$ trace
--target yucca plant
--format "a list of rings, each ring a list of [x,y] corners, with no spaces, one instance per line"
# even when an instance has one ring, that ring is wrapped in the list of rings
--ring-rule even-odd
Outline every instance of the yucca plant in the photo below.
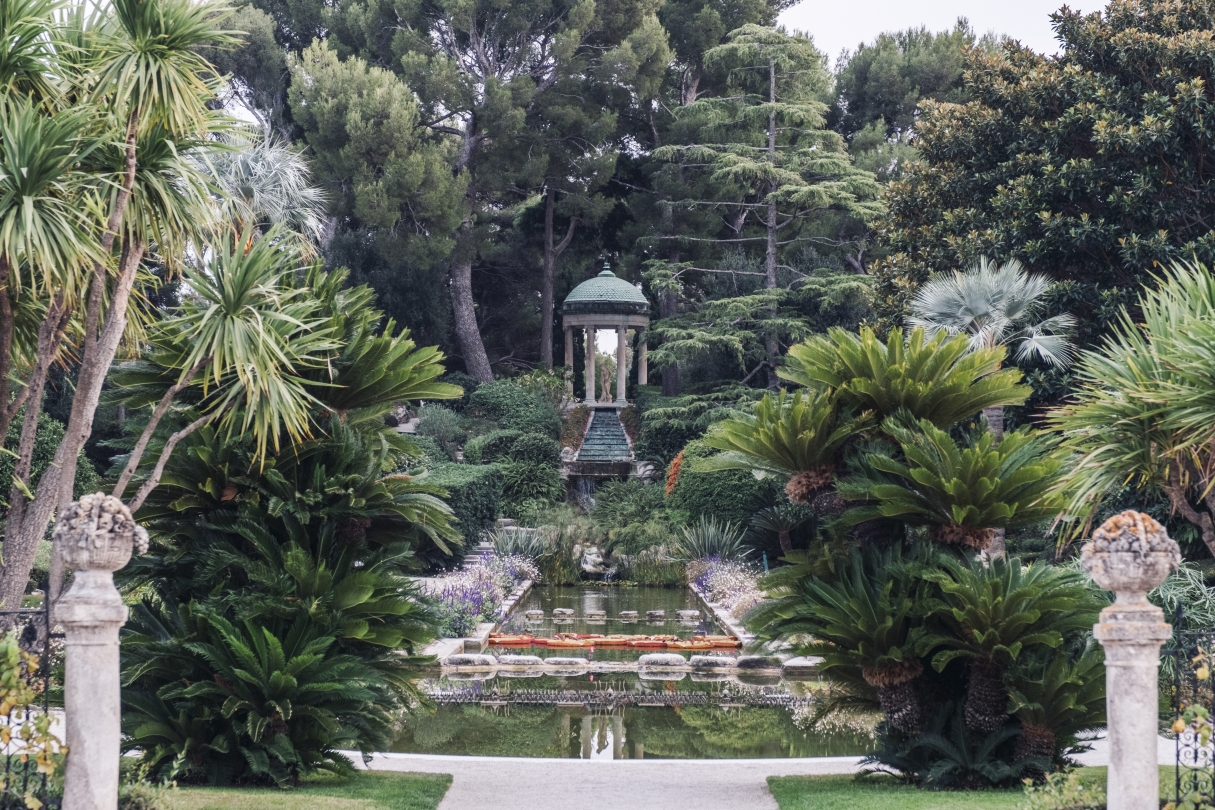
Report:
[[[913,525],[929,525],[931,535],[939,542],[982,549],[990,542],[995,528],[1011,528],[1038,523],[1059,513],[1062,501],[1051,489],[1061,462],[1047,454],[1047,441],[1024,427],[1010,434],[996,447],[991,433],[982,427],[968,433],[963,446],[929,420],[913,421],[906,412],[883,422],[883,430],[900,445],[904,459],[880,453],[866,453],[857,475],[837,487],[842,498],[869,502],[846,513],[844,519],[852,525],[879,518],[897,518]]]
[[[719,521],[714,517],[703,514],[695,524],[681,528],[682,537],[676,540],[673,557],[685,561],[715,558],[723,560],[732,560],[743,559],[750,555],[750,549],[744,544],[744,533],[736,524],[725,521]]]
[[[1135,488],[1165,494],[1176,511],[1201,530],[1203,542],[1215,554],[1215,455],[1212,451],[1212,416],[1215,412],[1215,391],[1210,370],[1215,366],[1215,276],[1201,264],[1173,264],[1159,281],[1159,285],[1142,289],[1136,310],[1124,309],[1101,348],[1083,352],[1076,366],[1079,384],[1069,403],[1051,412],[1051,426],[1064,436],[1063,448],[1074,454],[1065,480],[1057,486],[1068,494],[1067,512],[1082,518],[1075,523],[1075,535],[1083,534],[1101,501],[1131,483]]]
[[[1021,731],[1014,752],[1015,759],[1032,756],[1055,760],[1061,752],[1073,749],[1079,744],[1078,733],[1105,726],[1105,678],[1102,649],[1091,641],[1081,655],[1074,660],[1065,655],[1052,655],[1042,663],[1040,677],[1019,679],[1011,694],[1013,714],[1021,722]]]
[[[939,672],[957,658],[971,662],[964,711],[968,727],[994,733],[1008,722],[1009,695],[1005,680],[1007,671],[1035,649],[1059,649],[1066,637],[1090,629],[1104,603],[1079,572],[1045,565],[1022,566],[1019,560],[995,559],[986,563],[972,558],[962,559],[941,555],[932,567],[920,566],[917,575],[936,586],[940,593],[924,602],[925,613],[938,621],[940,626],[918,638],[917,654],[930,657],[933,668]]]
[[[1006,353],[1003,347],[988,347],[972,350],[966,336],[950,336],[943,330],[929,338],[921,327],[913,330],[905,339],[902,329],[893,329],[884,345],[870,328],[863,328],[859,335],[835,327],[825,335],[818,335],[790,348],[785,365],[777,371],[782,378],[817,391],[833,393],[841,407],[872,413],[879,422],[905,408],[917,419],[928,419],[937,427],[946,428],[975,416],[988,407],[1023,404],[1033,390],[1019,383],[1022,375],[1017,369],[1000,369]]]
[[[849,437],[864,426],[865,419],[853,419],[840,413],[834,395],[829,392],[810,391],[782,392],[775,397],[766,394],[758,404],[753,415],[746,415],[716,423],[705,438],[705,444],[725,452],[696,462],[695,471],[750,470],[758,477],[772,475],[789,479],[785,490],[793,503],[809,503],[816,494],[833,484],[835,457]]]
[[[747,623],[762,641],[782,639],[793,642],[798,654],[822,656],[822,673],[855,681],[858,675],[874,692],[891,725],[909,734],[919,733],[927,717],[923,697],[914,683],[925,669],[918,650],[925,632],[921,616],[926,595],[925,580],[914,573],[898,551],[854,550],[847,566],[832,582],[807,575],[793,582],[781,581],[777,599],[762,604],[747,616]]]

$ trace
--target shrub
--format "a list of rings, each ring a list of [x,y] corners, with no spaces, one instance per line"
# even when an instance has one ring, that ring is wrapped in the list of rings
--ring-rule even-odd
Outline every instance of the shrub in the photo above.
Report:
[[[167,784],[156,784],[144,781],[120,785],[118,803],[118,810],[169,810],[173,806],[172,795],[174,788]]]
[[[560,442],[562,447],[567,447],[577,450],[581,448],[590,417],[590,408],[585,405],[580,405],[568,411],[564,416]]]
[[[623,560],[619,570],[622,578],[642,585],[653,585],[666,586],[683,584],[686,580],[686,569],[683,563],[671,557],[666,546],[658,545],[641,551],[633,557]]]
[[[437,464],[449,462],[453,460],[449,451],[433,437],[428,435],[414,435],[407,438],[422,451],[422,457],[416,457],[408,456],[403,459],[405,469],[421,468],[426,469],[433,469]]]
[[[446,444],[458,444],[464,439],[465,434],[459,415],[453,411],[439,405],[430,404],[420,409],[420,416],[417,428],[419,434],[432,437],[438,442]]]
[[[635,446],[640,439],[642,432],[642,422],[640,413],[635,405],[628,405],[620,411],[619,417],[623,427],[631,441]]]
[[[664,488],[657,484],[645,484],[636,479],[606,481],[596,489],[591,517],[596,528],[606,534],[606,545],[610,550],[633,554],[650,547],[666,543],[677,534],[683,515],[666,509]]]
[[[228,784],[292,785],[301,775],[321,769],[351,774],[353,767],[341,750],[377,751],[391,742],[393,709],[399,706],[387,681],[373,666],[353,655],[339,652],[335,633],[326,631],[302,614],[293,622],[266,616],[234,623],[192,603],[157,612],[147,603],[136,607],[133,625],[122,646],[129,673],[138,673],[136,685],[125,692],[122,717],[126,744],[142,751],[143,765],[153,779]]]
[[[44,412],[39,414],[31,462],[30,489],[35,491],[45,469],[49,466],[58,447],[63,442],[65,426]],[[12,486],[12,474],[15,467],[16,459],[13,454],[18,450],[25,412],[23,407],[12,421],[4,441],[4,448],[7,452],[0,455],[0,498],[7,498]],[[100,479],[94,466],[81,451],[72,496],[77,497],[99,491],[101,487]]]
[[[448,406],[458,413],[462,413],[466,410],[472,395],[481,384],[478,380],[467,373],[456,371],[445,374],[440,381],[458,386],[463,389],[463,395],[460,399],[449,401]]]
[[[508,461],[500,464],[502,479],[502,508],[504,513],[512,517],[522,517],[551,506],[563,498],[565,493],[565,485],[558,469],[554,465],[525,462]]]
[[[558,367],[549,371],[542,368],[531,371],[513,378],[512,382],[540,398],[551,403],[555,406],[559,406],[567,397],[567,391],[563,374],[564,368]]]
[[[782,485],[770,478],[762,480],[756,479],[750,472],[738,470],[719,472],[696,472],[688,461],[712,457],[716,452],[701,440],[689,444],[682,453],[682,458],[671,464],[675,474],[675,484],[670,489],[669,506],[686,511],[693,521],[704,515],[713,516],[721,520],[741,525],[745,524],[753,514],[777,499]],[[669,475],[668,486],[672,482]]]
[[[483,464],[495,462],[505,457],[509,448],[523,434],[516,430],[504,430],[498,429],[475,437],[469,440],[464,449],[464,459],[467,464]]]
[[[443,487],[448,493],[447,500],[458,522],[456,526],[465,538],[466,546],[476,540],[482,532],[492,527],[501,511],[503,484],[501,470],[495,465],[473,465],[448,463],[437,465],[424,480],[428,484]]]
[[[470,416],[493,420],[502,428],[540,434],[556,438],[560,435],[561,425],[560,417],[556,406],[511,381],[502,380],[480,385],[470,398],[467,412]]]
[[[560,446],[554,439],[538,434],[523,434],[513,442],[507,453],[507,457],[513,462],[518,462],[542,465],[556,466],[560,464]]]
[[[1025,790],[1025,810],[1104,810],[1106,803],[1105,787],[1100,783],[1081,783],[1079,772],[1066,773],[1054,773],[1046,775],[1043,784],[1027,786]]]

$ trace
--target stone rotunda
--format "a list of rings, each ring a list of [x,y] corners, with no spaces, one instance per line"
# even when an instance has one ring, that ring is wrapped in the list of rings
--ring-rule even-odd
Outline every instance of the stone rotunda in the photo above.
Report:
[[[624,477],[633,472],[634,455],[631,443],[619,418],[620,409],[626,406],[626,390],[628,331],[640,333],[647,327],[649,320],[649,302],[635,286],[617,277],[606,263],[597,276],[578,285],[565,300],[562,309],[565,345],[565,366],[573,368],[573,331],[581,328],[586,334],[585,397],[583,402],[593,410],[582,443],[575,456],[563,469],[568,477],[600,479],[607,477]],[[598,330],[616,330],[616,399],[600,402],[595,401],[596,362],[596,337]],[[637,352],[638,384],[647,384],[646,343],[634,340]]]
[[[616,363],[616,396],[614,402],[601,405],[621,408],[625,406],[628,334],[630,328],[639,334],[649,324],[649,303],[639,289],[625,280],[618,278],[606,262],[602,271],[597,276],[578,285],[565,299],[562,309],[565,345],[565,366],[573,367],[573,329],[585,330],[587,348],[585,366],[586,389],[585,404],[595,406],[595,351],[597,331],[611,329],[616,331],[617,340]],[[645,342],[635,343],[638,354],[638,384],[647,384],[648,376]]]

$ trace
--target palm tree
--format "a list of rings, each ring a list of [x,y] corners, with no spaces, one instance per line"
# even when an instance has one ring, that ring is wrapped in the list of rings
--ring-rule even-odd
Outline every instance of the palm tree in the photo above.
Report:
[[[300,151],[274,137],[254,139],[239,133],[225,137],[220,146],[192,157],[201,169],[212,177],[221,193],[216,202],[223,212],[221,220],[235,224],[238,231],[248,223],[261,228],[280,223],[318,244],[322,239],[326,218],[324,194],[320,188],[311,184],[310,170]]]
[[[1037,358],[1052,366],[1063,367],[1070,363],[1076,350],[1070,338],[1076,320],[1068,313],[1041,319],[1044,296],[1052,282],[1044,276],[1029,274],[1015,258],[1001,265],[982,257],[968,272],[957,271],[932,278],[920,288],[911,304],[912,315],[906,322],[909,328],[922,327],[929,337],[941,331],[951,335],[968,335],[972,351],[1002,346],[1015,348],[1014,358],[1019,362]],[[1003,435],[1003,404],[982,408],[998,444]]]
[[[1076,349],[1069,336],[1075,325],[1074,317],[1066,313],[1042,319],[1043,297],[1052,284],[1046,276],[1028,273],[1016,259],[1000,264],[983,257],[967,272],[956,271],[935,277],[922,286],[911,303],[912,316],[907,319],[908,327],[923,327],[928,334],[942,331],[952,335],[969,335],[972,350],[1000,346],[1015,347],[1015,359],[1020,362],[1036,358],[1052,366],[1065,367],[1072,361]],[[1002,439],[1004,431],[1004,409],[1001,404],[982,409],[997,446]],[[1005,529],[998,528],[987,551],[992,557],[1005,554]]]
[[[130,306],[144,255],[154,246],[171,258],[169,246],[191,232],[196,234],[210,217],[187,213],[177,206],[198,203],[200,189],[182,157],[168,175],[149,169],[144,156],[188,151],[228,126],[226,117],[208,107],[220,78],[199,53],[199,46],[235,43],[221,27],[227,9],[214,0],[113,0],[104,13],[87,13],[83,2],[67,8],[44,0],[16,0],[0,12],[5,25],[5,54],[0,60],[0,117],[10,128],[2,140],[10,188],[0,192],[0,219],[11,239],[0,251],[10,271],[0,310],[8,310],[15,284],[10,274],[19,268],[33,276],[53,268],[65,283],[42,284],[36,291],[45,304],[25,385],[27,402],[2,557],[0,604],[12,606],[20,601],[39,541],[74,477],[80,450],[89,437],[105,377],[124,338],[130,336]],[[69,348],[80,358],[80,372],[65,437],[34,493],[30,493],[26,471],[41,408],[41,394],[51,365]],[[0,311],[0,353],[10,353],[9,330],[9,311]],[[20,148],[35,153],[37,163],[20,165]],[[11,354],[0,361],[6,376],[12,368]],[[57,126],[73,131],[42,139]],[[71,347],[74,322],[79,346]],[[61,146],[75,151],[66,160]]]

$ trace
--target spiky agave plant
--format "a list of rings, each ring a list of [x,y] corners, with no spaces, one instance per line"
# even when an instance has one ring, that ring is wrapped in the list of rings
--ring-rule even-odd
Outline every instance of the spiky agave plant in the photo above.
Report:
[[[1029,757],[1043,757],[1053,760],[1058,754],[1076,746],[1078,733],[1105,725],[1105,684],[1102,649],[1091,641],[1081,655],[1073,660],[1068,655],[1053,655],[1041,665],[1041,677],[1020,679],[1011,693],[1013,713],[1021,723],[1021,731],[1014,750],[1014,760]]]
[[[791,347],[779,376],[813,390],[833,393],[842,407],[852,407],[858,412],[871,412],[880,421],[905,408],[917,419],[929,419],[936,427],[948,428],[990,407],[1023,404],[1033,389],[1019,384],[1022,374],[1016,368],[1000,370],[1006,353],[1002,346],[972,349],[966,336],[948,336],[943,330],[929,338],[921,327],[913,330],[905,339],[902,329],[893,329],[885,344],[867,327],[857,334],[836,328]]]
[[[913,525],[929,525],[931,534],[938,542],[981,549],[989,543],[996,528],[1012,528],[1028,525],[1056,516],[1063,500],[1050,490],[1061,463],[1047,454],[1047,441],[1024,427],[1007,435],[998,447],[985,427],[968,433],[962,446],[928,419],[915,421],[907,411],[883,421],[883,430],[899,444],[904,459],[881,453],[866,453],[857,475],[837,487],[841,498],[868,502],[846,513],[845,520],[854,525],[878,518],[897,518]]]
[[[865,424],[866,418],[853,419],[840,413],[834,396],[828,392],[810,391],[782,392],[775,397],[766,394],[756,408],[754,415],[746,415],[716,423],[704,440],[710,447],[725,451],[710,458],[696,461],[696,471],[751,470],[758,478],[769,475],[790,478],[785,490],[793,503],[807,503],[834,482],[834,458],[849,437]]]
[[[986,564],[973,558],[961,559],[941,555],[933,567],[920,566],[916,574],[937,587],[939,593],[925,602],[925,612],[938,621],[938,627],[918,638],[917,654],[930,657],[933,668],[939,672],[959,657],[971,663],[964,711],[967,725],[979,731],[993,732],[1006,724],[1009,712],[1009,695],[1004,675],[1030,651],[1059,649],[1066,638],[1090,629],[1105,602],[1088,586],[1081,572],[1044,565],[1022,566],[1019,560],[995,559]]]
[[[687,560],[717,558],[723,560],[745,559],[751,552],[744,542],[744,534],[736,524],[726,521],[718,521],[714,516],[702,515],[696,523],[682,528],[682,537],[676,541],[674,549],[676,559]]]
[[[867,549],[853,551],[846,570],[830,583],[809,575],[794,582],[781,582],[781,596],[758,607],[746,619],[761,640],[791,640],[799,654],[822,656],[822,672],[840,676],[843,680],[855,682],[858,675],[872,690],[891,725],[911,735],[923,729],[927,716],[923,698],[915,682],[925,669],[917,651],[925,631],[921,615],[927,594],[926,581],[914,573],[898,550],[878,551]],[[926,561],[931,552],[921,551],[921,559]]]

